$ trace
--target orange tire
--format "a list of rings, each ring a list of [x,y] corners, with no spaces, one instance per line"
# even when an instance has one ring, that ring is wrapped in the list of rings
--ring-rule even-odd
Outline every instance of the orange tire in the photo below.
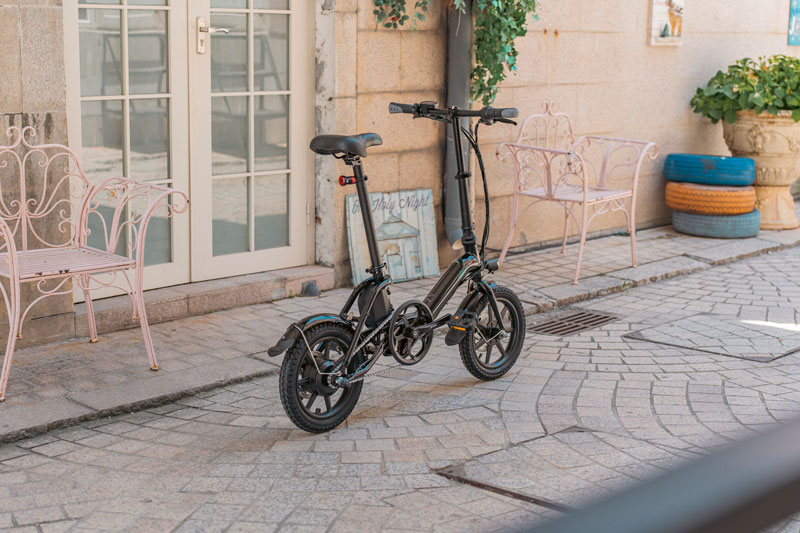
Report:
[[[677,211],[694,214],[711,215],[738,215],[752,212],[755,208],[756,198],[755,189],[751,186],[736,187],[732,186],[713,186],[679,182],[668,182],[666,186],[666,202],[669,207]]]

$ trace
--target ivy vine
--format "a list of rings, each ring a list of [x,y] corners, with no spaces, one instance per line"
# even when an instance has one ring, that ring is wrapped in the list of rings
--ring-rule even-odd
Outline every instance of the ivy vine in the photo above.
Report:
[[[538,0],[473,0],[472,11],[474,18],[474,43],[475,65],[471,72],[471,97],[474,102],[479,100],[485,105],[490,105],[496,98],[499,86],[506,77],[507,70],[516,71],[518,52],[515,45],[516,39],[527,35],[527,17],[532,14],[535,20],[539,20],[536,11]],[[419,21],[424,21],[431,0],[416,0],[410,16],[407,12],[407,0],[372,0],[376,8],[373,12],[376,16],[379,24],[387,28],[397,29],[411,19],[413,29]],[[465,0],[448,0],[451,7],[462,13],[466,13]]]

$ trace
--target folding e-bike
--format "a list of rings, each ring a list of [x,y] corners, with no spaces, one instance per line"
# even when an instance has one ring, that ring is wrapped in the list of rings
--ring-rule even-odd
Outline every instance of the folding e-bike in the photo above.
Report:
[[[389,104],[389,111],[445,122],[452,128],[458,167],[457,179],[461,213],[464,254],[450,265],[423,300],[409,300],[394,309],[389,298],[390,280],[381,261],[362,162],[369,147],[382,144],[381,138],[373,132],[351,136],[319,135],[311,141],[310,150],[339,158],[352,168],[353,175],[339,177],[339,185],[355,185],[366,234],[371,267],[366,270],[371,276],[356,286],[339,314],[315,314],[293,323],[268,353],[274,357],[288,350],[280,369],[280,396],[287,415],[299,428],[311,432],[328,431],[343,422],[353,410],[359,398],[365,376],[382,355],[392,355],[401,365],[412,365],[421,361],[428,352],[436,329],[447,325],[446,345],[458,345],[463,364],[472,375],[483,380],[496,379],[509,371],[519,356],[525,336],[525,318],[521,303],[513,290],[486,282],[484,275],[498,270],[497,260],[486,260],[484,252],[489,233],[489,197],[484,166],[478,144],[478,126],[498,122],[515,123],[510,119],[519,115],[516,109],[486,107],[480,110],[438,109],[433,101],[416,104]],[[467,184],[470,173],[465,169],[462,134],[475,151],[483,179],[486,219],[479,251],[474,233]],[[439,316],[446,304],[464,283],[468,283],[468,289],[456,312]],[[461,117],[477,117],[476,126],[462,127]],[[357,301],[358,314],[350,312]]]

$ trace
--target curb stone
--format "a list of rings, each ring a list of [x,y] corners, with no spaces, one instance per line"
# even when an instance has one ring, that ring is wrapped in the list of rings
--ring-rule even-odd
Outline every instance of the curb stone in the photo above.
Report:
[[[94,408],[81,402],[79,397],[85,397],[95,393],[83,393],[68,397],[71,406],[65,408],[63,400],[58,400],[59,408],[53,409],[56,401],[50,402],[54,405],[35,406],[14,406],[4,413],[3,423],[0,427],[0,445],[41,435],[53,430],[69,427],[80,423],[151,408],[172,402],[210,390],[263,377],[277,374],[280,367],[272,366],[263,370],[211,381],[198,385],[168,392],[147,398],[105,407]],[[43,420],[35,421],[39,414]],[[15,420],[21,422],[14,427]]]

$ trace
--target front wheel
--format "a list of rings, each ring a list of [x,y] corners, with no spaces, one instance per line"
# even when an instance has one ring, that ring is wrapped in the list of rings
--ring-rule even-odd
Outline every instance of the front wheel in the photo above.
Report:
[[[352,340],[352,333],[342,325],[327,323],[312,328],[305,333],[308,347],[302,337],[297,340],[285,357],[281,367],[279,385],[281,401],[287,415],[298,428],[314,433],[325,432],[341,424],[353,410],[360,396],[363,382],[358,381],[345,388],[338,387],[335,383],[336,376],[331,372],[343,360]],[[360,351],[353,357],[346,373],[354,372],[362,360]]]
[[[499,378],[512,368],[519,356],[525,337],[525,317],[522,305],[518,297],[511,289],[498,286],[493,289],[500,315],[500,322],[492,310],[487,296],[483,295],[470,310],[478,316],[459,346],[460,354],[465,368],[475,377],[482,380],[491,380]]]

